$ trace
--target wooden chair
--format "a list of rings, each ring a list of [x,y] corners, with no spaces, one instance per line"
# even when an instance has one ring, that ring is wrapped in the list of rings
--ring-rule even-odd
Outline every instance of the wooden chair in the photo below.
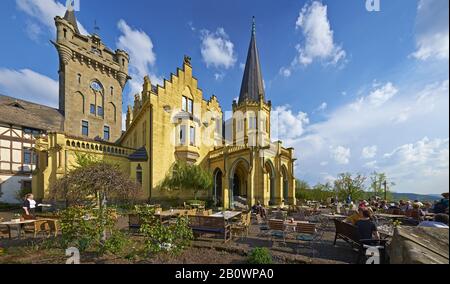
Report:
[[[298,241],[297,252],[298,252],[301,247],[303,247],[310,248],[312,252],[312,255],[313,259],[315,255],[314,252],[314,246],[316,242],[320,241],[321,237],[322,239],[323,232],[319,233],[316,227],[316,224],[310,223],[298,223],[296,226],[296,240]]]
[[[284,244],[286,243],[286,235],[284,221],[282,220],[270,219],[272,220],[269,220],[268,224],[270,232],[270,240],[273,244],[273,240],[276,239],[282,239]]]
[[[128,217],[128,222],[129,230],[132,231],[138,231],[140,228],[142,224],[142,222],[138,214],[129,214]]]
[[[5,237],[9,237],[7,238],[11,239],[11,236],[9,228],[6,226],[0,225],[0,239]],[[3,218],[0,218],[0,223],[3,222]]]
[[[242,237],[245,233],[245,236],[248,237],[249,232],[249,228],[251,224],[251,212],[246,212],[248,213],[243,213],[241,216],[241,220],[237,223],[232,225],[231,228],[231,230],[232,234],[236,236],[236,235],[240,233]]]
[[[26,224],[23,226],[22,233],[26,236],[27,232],[33,234],[34,239],[35,238],[41,233],[46,233],[46,237],[50,237],[51,233],[49,222],[48,220],[36,220],[36,221],[30,224]]]

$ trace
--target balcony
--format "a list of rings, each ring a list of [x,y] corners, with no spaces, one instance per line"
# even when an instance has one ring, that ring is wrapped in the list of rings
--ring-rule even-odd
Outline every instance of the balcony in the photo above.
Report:
[[[175,154],[178,160],[184,161],[190,164],[192,164],[196,163],[199,157],[200,157],[198,148],[193,146],[186,146],[182,145],[184,146],[177,146],[175,149]]]

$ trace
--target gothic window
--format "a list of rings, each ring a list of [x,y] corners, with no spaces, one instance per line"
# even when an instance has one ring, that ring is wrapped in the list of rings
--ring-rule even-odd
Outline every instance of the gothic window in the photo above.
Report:
[[[139,164],[136,169],[136,181],[140,184],[142,185],[143,179],[143,174],[141,165]]]
[[[82,135],[84,136],[88,136],[89,134],[89,122],[87,121],[82,121]]]
[[[249,120],[249,129],[252,129],[253,130],[257,128],[257,118],[255,117],[250,117]]]
[[[190,127],[190,144],[191,146],[195,146],[196,137],[195,128],[196,127]]]
[[[146,142],[147,130],[147,124],[145,120],[142,127],[142,132],[143,136],[142,134],[143,138],[142,138],[143,140],[143,145],[146,146]]]
[[[183,96],[182,99],[182,111],[187,112],[187,98]]]
[[[188,113],[193,114],[193,101],[190,99],[188,99],[187,110]]]
[[[104,139],[105,141],[109,141],[110,139],[110,127],[108,126],[104,126]]]
[[[110,89],[110,95],[113,96],[114,94],[114,87],[111,86]]]
[[[103,117],[104,113],[103,108],[104,107],[98,106],[98,113],[97,111],[98,115],[99,116]]]
[[[96,114],[96,109],[95,104],[90,104],[90,113],[94,115]]]
[[[181,125],[180,127],[179,140],[179,144],[181,145],[185,145],[186,143],[186,127],[185,125]]]
[[[81,80],[82,76],[81,74],[77,74],[77,80],[78,84],[81,84]]]
[[[100,82],[96,81],[91,82],[91,86],[90,84],[91,89],[97,92],[101,92],[103,91],[103,87]]]

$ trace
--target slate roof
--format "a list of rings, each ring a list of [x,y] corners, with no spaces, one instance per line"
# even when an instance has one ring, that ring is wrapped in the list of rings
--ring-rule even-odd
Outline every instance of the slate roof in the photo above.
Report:
[[[76,32],[76,33],[80,34],[80,33],[77,22],[75,15],[75,13],[73,9],[71,10],[67,10],[65,14],[64,19],[70,23],[74,28]]]
[[[129,160],[137,162],[141,161],[143,162],[148,160],[148,155],[145,147],[142,147],[130,155],[128,156]]]
[[[47,106],[41,105],[18,99],[6,96],[0,94],[0,122],[8,124],[16,125],[47,131],[63,131],[64,119],[63,115],[56,109]]]
[[[244,102],[247,100],[253,102],[259,102],[259,97],[263,95],[263,100],[265,95],[265,94],[261,69],[258,50],[256,43],[256,25],[253,17],[253,25],[251,39],[242,83],[239,100],[239,104]]]

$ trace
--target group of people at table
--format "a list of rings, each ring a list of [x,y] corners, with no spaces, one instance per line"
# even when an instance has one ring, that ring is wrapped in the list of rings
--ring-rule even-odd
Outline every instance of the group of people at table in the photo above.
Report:
[[[416,219],[419,227],[449,228],[449,194],[444,192],[442,199],[434,203],[426,202],[423,203],[417,200],[413,201],[405,201],[401,200],[398,202],[388,203],[387,201],[374,198],[368,201],[360,200],[357,206],[351,201],[347,201],[349,211],[354,213],[345,218],[344,222],[350,223],[358,228],[361,239],[368,240],[376,240],[380,239],[380,235],[378,231],[378,227],[379,223],[377,217],[377,213],[387,213],[393,215],[403,216]],[[252,207],[252,211],[265,219],[267,218],[267,209],[258,201],[256,205]],[[340,209],[343,207],[338,200],[331,199],[331,203],[335,204],[337,209],[337,213],[340,214]],[[431,217],[431,219],[425,217]]]
[[[389,204],[385,201],[378,202],[377,200],[372,200],[370,203],[364,200],[360,202],[357,210],[351,215],[347,217],[344,221],[352,224],[356,226],[362,239],[379,239],[380,237],[377,227],[378,227],[377,213],[386,213],[393,212],[398,213],[395,215],[403,216],[415,219],[418,223],[418,227],[429,227],[449,229],[448,198],[448,193],[443,193],[444,198],[434,204],[428,203],[423,203],[417,200],[413,202],[400,200],[401,201]],[[426,218],[426,216],[432,217],[432,220]]]

